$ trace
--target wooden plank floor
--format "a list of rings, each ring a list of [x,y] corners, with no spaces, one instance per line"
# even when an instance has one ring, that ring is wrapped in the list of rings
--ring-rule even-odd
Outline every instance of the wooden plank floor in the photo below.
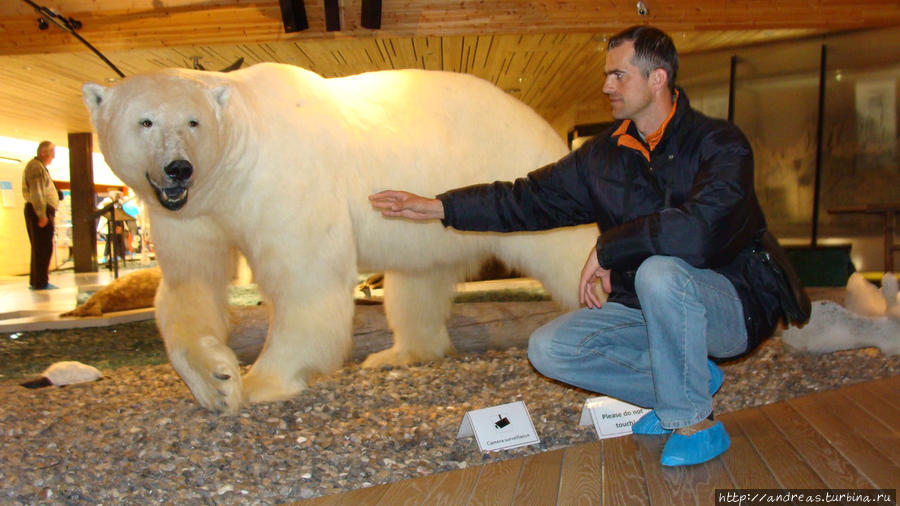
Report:
[[[608,439],[520,458],[312,499],[302,505],[458,505],[532,504],[536,505],[621,504],[689,505],[714,504],[714,489],[752,488],[787,489],[900,489],[900,376],[898,376],[718,416],[733,439],[731,448],[723,456],[701,465],[679,468],[661,467],[659,460],[665,436],[630,436]]]

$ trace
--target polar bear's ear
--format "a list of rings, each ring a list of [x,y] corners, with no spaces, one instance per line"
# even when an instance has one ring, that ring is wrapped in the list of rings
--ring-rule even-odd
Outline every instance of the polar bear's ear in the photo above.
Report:
[[[215,101],[220,107],[220,108],[224,108],[230,97],[231,89],[226,85],[214,87],[211,91],[212,96]]]
[[[222,85],[210,89],[210,93],[217,106],[215,113],[217,119],[221,120],[225,106],[229,100],[231,92],[230,88],[226,85]]]
[[[87,83],[83,85],[83,99],[89,110],[93,114],[98,109],[102,102],[107,91],[107,88],[101,85],[93,83]]]

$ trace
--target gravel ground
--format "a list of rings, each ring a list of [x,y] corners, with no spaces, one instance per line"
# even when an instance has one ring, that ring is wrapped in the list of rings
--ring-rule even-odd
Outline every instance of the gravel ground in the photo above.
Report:
[[[104,370],[105,379],[85,385],[28,390],[18,385],[20,378],[0,382],[0,504],[172,503],[177,504],[277,504],[517,457],[595,440],[594,428],[577,426],[584,400],[595,395],[542,378],[529,365],[525,350],[514,348],[455,357],[414,367],[370,370],[351,364],[317,383],[292,401],[245,407],[238,416],[226,417],[207,412],[195,403],[185,385],[168,364],[126,365]],[[777,336],[744,359],[722,365],[726,382],[716,398],[716,412],[728,412],[900,373],[900,357],[885,357],[876,349],[844,351],[821,356],[802,355],[786,350]],[[473,438],[455,439],[465,412],[521,399],[526,402],[541,441],[538,445],[481,455]],[[143,326],[126,326],[109,333],[120,337],[144,330]],[[4,363],[14,358],[5,351]]]

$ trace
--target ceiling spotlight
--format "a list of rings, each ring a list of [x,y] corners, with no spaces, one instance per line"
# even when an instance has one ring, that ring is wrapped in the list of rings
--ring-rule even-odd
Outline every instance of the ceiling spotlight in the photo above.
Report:
[[[648,10],[644,2],[642,1],[638,1],[636,5],[637,11],[637,13],[641,16],[645,16],[648,14]]]
[[[42,30],[46,30],[50,27],[46,20],[42,17],[37,19],[37,24],[39,29]]]
[[[374,29],[380,29],[381,25],[382,7],[382,0],[362,0],[361,5],[361,26],[365,28]]]

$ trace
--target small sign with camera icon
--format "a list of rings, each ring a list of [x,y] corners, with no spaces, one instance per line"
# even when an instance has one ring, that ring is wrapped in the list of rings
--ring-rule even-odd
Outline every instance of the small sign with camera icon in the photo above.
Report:
[[[462,421],[457,438],[461,438],[474,436],[480,451],[485,452],[520,447],[540,442],[524,401],[515,402],[467,412]]]

